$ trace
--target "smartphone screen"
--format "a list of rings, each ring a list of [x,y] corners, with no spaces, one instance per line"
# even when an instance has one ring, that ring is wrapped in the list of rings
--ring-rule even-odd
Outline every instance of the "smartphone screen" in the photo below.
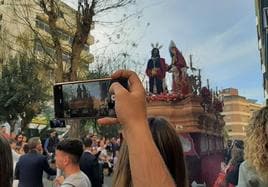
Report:
[[[111,79],[99,79],[101,80],[80,81],[65,83],[61,83],[54,85],[54,100],[55,118],[97,118],[105,116],[115,116],[114,101],[113,96],[109,92],[109,88],[111,83]]]

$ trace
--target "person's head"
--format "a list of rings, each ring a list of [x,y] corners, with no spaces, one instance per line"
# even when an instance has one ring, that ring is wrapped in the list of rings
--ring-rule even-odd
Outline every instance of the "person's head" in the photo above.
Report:
[[[27,137],[24,135],[22,140],[24,144],[25,143],[27,142]]]
[[[267,170],[268,162],[268,108],[267,106],[260,109],[261,110],[255,112],[252,117],[246,130],[245,147],[245,158],[249,163],[252,167],[254,167],[261,178],[267,182],[268,182],[268,168]]]
[[[55,130],[53,129],[51,130],[50,131],[50,137],[53,137],[51,138],[56,137],[57,134]]]
[[[114,137],[111,138],[111,143],[114,144],[116,143],[116,138]]]
[[[231,158],[230,162],[232,165],[236,165],[240,163],[244,160],[244,154],[243,149],[237,148],[238,147],[233,147],[231,151]]]
[[[55,157],[56,161],[56,167],[64,171],[67,167],[78,166],[79,166],[79,161],[81,156],[83,152],[83,145],[81,141],[77,139],[66,139],[60,142],[59,143],[56,148],[56,155]]]
[[[110,140],[108,139],[106,139],[105,142],[106,145],[110,144]]]
[[[6,133],[6,126],[5,125],[1,125],[0,128],[0,133]]]
[[[103,140],[100,140],[99,145],[100,147],[104,147],[105,145],[105,139],[101,139]]]
[[[232,144],[232,140],[227,140],[227,148],[231,148]]]
[[[86,137],[85,139],[84,137],[83,143],[85,148],[90,148],[92,144],[92,142],[91,138]]]
[[[175,55],[178,50],[175,43],[173,43],[175,42],[171,40],[170,43],[169,47],[169,51],[172,58],[174,55]]]
[[[27,143],[23,145],[23,150],[24,154],[28,153],[29,151],[29,147],[28,143]]]
[[[187,177],[186,168],[182,146],[178,136],[177,135],[175,130],[168,121],[163,118],[158,117],[154,118],[149,118],[148,120],[151,132],[155,143],[165,163],[177,186],[184,187],[188,185],[188,181]],[[132,181],[129,162],[128,148],[126,143],[124,140],[121,146],[120,152],[113,181],[113,186],[133,186]]]
[[[41,141],[39,137],[33,137],[29,139],[28,143],[29,151],[37,151],[38,153],[42,153],[42,146]]]
[[[241,140],[235,140],[233,144],[234,147],[240,149],[242,149],[243,151],[244,147],[244,142]]]
[[[98,138],[97,135],[98,134],[93,134],[92,137],[92,141],[95,142],[96,142]]]
[[[160,57],[160,53],[158,48],[153,48],[151,52],[151,56],[155,58],[158,57]]]
[[[16,141],[19,143],[23,141],[23,135],[24,134],[20,133],[16,135]]]
[[[0,133],[0,185],[3,186],[8,187],[12,187],[13,179],[13,162],[12,157],[11,148],[6,138],[4,138]]]

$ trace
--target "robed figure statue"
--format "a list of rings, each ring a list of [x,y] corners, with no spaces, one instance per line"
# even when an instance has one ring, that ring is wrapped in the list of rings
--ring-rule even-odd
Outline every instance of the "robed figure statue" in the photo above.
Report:
[[[149,78],[149,92],[154,94],[158,94],[163,93],[164,89],[163,88],[163,78],[164,80],[167,67],[166,69],[165,59],[160,57],[160,54],[159,49],[162,47],[157,44],[155,45],[157,46],[152,45],[153,48],[151,52],[151,57],[147,63],[146,74]]]
[[[187,72],[187,67],[186,62],[182,54],[178,49],[173,41],[170,42],[169,50],[171,57],[171,63],[168,69],[169,69],[169,72],[172,72],[172,80],[173,78],[172,87],[172,91],[176,93],[180,93],[183,95],[187,95],[190,91],[190,87]]]

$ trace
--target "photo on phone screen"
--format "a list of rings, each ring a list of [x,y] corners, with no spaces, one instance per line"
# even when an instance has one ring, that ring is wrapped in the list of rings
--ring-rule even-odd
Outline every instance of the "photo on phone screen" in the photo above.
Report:
[[[50,120],[50,128],[62,128],[66,127],[65,120],[59,119],[52,119],[54,120]]]
[[[83,81],[75,82],[58,84],[54,85],[54,94],[55,114],[55,118],[81,118],[85,117],[90,118],[96,118],[106,116],[115,116],[114,103],[113,96],[109,93],[109,89],[111,81],[110,79],[101,79],[103,80]]]

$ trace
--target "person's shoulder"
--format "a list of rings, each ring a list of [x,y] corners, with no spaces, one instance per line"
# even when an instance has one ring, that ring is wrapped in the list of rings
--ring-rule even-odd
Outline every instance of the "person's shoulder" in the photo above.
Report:
[[[38,154],[41,160],[42,159],[45,160],[43,159],[47,160],[47,157],[45,155],[39,154]]]
[[[244,161],[240,164],[240,168],[242,169],[249,170],[251,168],[249,162],[246,160]]]
[[[83,153],[80,158],[80,165],[81,163],[84,164],[88,163],[94,160],[95,160],[95,156],[88,152],[83,152]]]
[[[83,178],[83,183],[90,184],[91,184],[89,179],[87,175],[82,171],[80,171],[81,175],[82,180]]]
[[[250,163],[246,160],[240,164],[239,171],[240,172],[247,176],[247,178],[253,178],[251,177],[255,178],[256,174],[256,173],[255,169],[251,166],[250,167]]]
[[[80,157],[86,157],[86,158],[94,160],[96,157],[96,156],[89,152],[83,152],[82,156]]]
[[[19,157],[19,161],[21,162],[26,161],[30,159],[31,161],[31,156],[27,153],[25,154],[24,154]]]
[[[86,174],[81,171],[80,172],[75,174],[71,175],[65,179],[61,187],[77,186],[82,187],[90,187],[91,185],[91,184],[88,177],[87,178]]]
[[[46,162],[47,161],[47,157],[43,155],[38,153],[35,153],[31,155],[31,158],[39,161]]]

